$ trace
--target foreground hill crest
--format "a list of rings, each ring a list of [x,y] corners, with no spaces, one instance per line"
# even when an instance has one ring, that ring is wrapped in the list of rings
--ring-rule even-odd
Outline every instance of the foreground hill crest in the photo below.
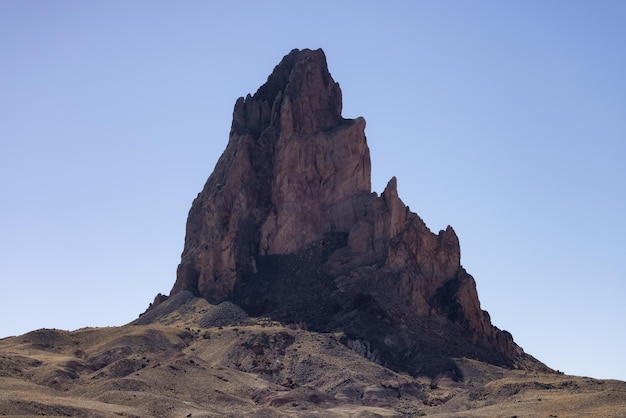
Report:
[[[255,94],[236,100],[228,144],[202,191],[194,201],[188,216],[184,249],[170,297],[186,290],[215,303],[228,300],[236,303],[252,315],[264,315],[284,322],[305,323],[311,330],[347,332],[354,341],[367,341],[385,366],[415,374],[424,373],[425,364],[437,364],[431,372],[446,366],[446,359],[463,356],[477,358],[495,364],[513,366],[523,351],[515,345],[510,334],[492,326],[488,313],[481,310],[474,280],[461,266],[459,241],[451,226],[435,235],[399,198],[394,177],[380,196],[371,191],[371,166],[363,118],[345,119],[341,116],[342,100],[341,89],[329,73],[323,50],[292,50],[274,69],[267,81]],[[155,306],[165,298],[157,297]]]

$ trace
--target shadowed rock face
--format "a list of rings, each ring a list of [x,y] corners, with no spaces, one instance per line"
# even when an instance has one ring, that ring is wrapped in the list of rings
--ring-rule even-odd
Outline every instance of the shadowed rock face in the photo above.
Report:
[[[492,326],[489,315],[481,309],[474,280],[461,266],[459,242],[451,226],[434,235],[416,213],[411,213],[398,196],[395,177],[391,179],[381,196],[371,192],[371,168],[363,118],[345,119],[341,116],[342,92],[329,73],[323,51],[293,50],[277,65],[265,84],[252,96],[236,100],[228,145],[189,213],[184,249],[171,295],[188,290],[213,302],[233,300],[253,315],[269,316],[288,322],[302,322],[315,331],[344,331],[352,341],[364,341],[384,365],[416,374],[446,371],[446,358],[465,356],[503,365],[513,365],[520,351],[509,334]]]

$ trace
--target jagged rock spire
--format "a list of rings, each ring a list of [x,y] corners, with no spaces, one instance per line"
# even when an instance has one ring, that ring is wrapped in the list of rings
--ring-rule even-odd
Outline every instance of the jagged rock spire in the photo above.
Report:
[[[185,246],[173,292],[188,289],[210,298],[223,299],[231,295],[235,287],[254,270],[254,256],[261,254],[276,254],[292,252],[330,232],[347,232],[356,221],[358,196],[370,193],[370,158],[364,134],[364,119],[344,120],[341,116],[341,91],[328,72],[324,51],[294,50],[273,70],[266,83],[252,96],[237,99],[229,142],[213,173],[190,209]]]
[[[519,352],[510,335],[492,326],[488,314],[480,309],[474,279],[461,267],[459,240],[451,227],[434,235],[415,213],[410,212],[398,196],[395,176],[380,196],[371,192],[369,150],[364,132],[364,118],[344,119],[341,114],[341,89],[329,73],[323,51],[293,50],[276,66],[266,82],[255,94],[236,100],[228,145],[189,213],[184,249],[171,295],[187,289],[211,301],[233,300],[253,314],[273,316],[284,321],[304,321],[317,330],[342,330],[353,338],[367,339],[380,353],[381,361],[391,367],[417,373],[431,356],[469,356],[500,364],[512,364]]]
[[[294,49],[277,65],[265,84],[259,88],[254,95],[237,99],[233,119],[233,131],[237,134],[244,134],[248,132],[257,137],[266,129],[271,126],[301,135],[307,135],[332,128],[341,122],[342,97],[340,87],[332,78],[328,70],[325,55],[321,49],[315,51]]]

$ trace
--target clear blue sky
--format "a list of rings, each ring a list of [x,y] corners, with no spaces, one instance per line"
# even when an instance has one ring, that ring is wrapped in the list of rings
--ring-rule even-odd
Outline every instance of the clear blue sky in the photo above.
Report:
[[[626,244],[626,1],[510,1],[302,2],[23,1],[0,1],[0,281],[0,337],[44,327],[67,329],[125,324],[142,312],[157,292],[169,293],[182,249],[187,212],[226,145],[235,99],[256,91],[282,57],[293,48],[324,48],[332,75],[343,87],[345,117],[365,116],[372,157],[374,190],[380,193],[391,176],[397,175],[400,196],[435,232],[452,224],[461,240],[462,263],[476,279],[482,304],[498,327],[509,330],[524,349],[552,367],[571,374],[626,380]]]

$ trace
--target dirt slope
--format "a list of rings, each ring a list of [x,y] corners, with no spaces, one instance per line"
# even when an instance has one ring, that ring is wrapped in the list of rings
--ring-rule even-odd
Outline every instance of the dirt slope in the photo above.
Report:
[[[262,318],[244,318],[231,306],[212,306],[202,299],[188,298],[164,307],[153,316],[122,327],[83,329],[71,332],[44,329],[0,340],[0,415],[126,417],[213,417],[244,416],[287,417],[291,416],[334,417],[446,416],[457,417],[575,417],[584,416],[615,417],[626,416],[626,382],[601,380],[534,371],[509,370],[468,359],[456,359],[463,376],[456,381],[445,375],[434,379],[416,378],[394,372],[374,362],[365,342],[351,341],[339,333],[316,333]],[[209,319],[220,322],[223,326],[212,326]]]

